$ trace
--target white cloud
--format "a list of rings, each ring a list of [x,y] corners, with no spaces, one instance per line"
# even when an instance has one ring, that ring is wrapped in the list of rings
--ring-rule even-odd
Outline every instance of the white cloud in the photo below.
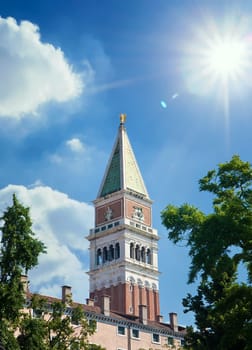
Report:
[[[77,138],[73,138],[71,139],[67,141],[66,140],[66,144],[71,150],[71,151],[79,153],[79,152],[83,152],[84,150],[84,146],[82,142]]]
[[[80,74],[75,73],[72,67],[67,61],[62,50],[48,43],[43,43],[40,38],[39,27],[28,21],[22,21],[19,25],[15,19],[10,17],[5,19],[0,16],[0,75],[1,79],[0,90],[0,116],[18,118],[20,118],[27,114],[36,115],[39,106],[44,103],[51,101],[63,102],[79,96],[82,92],[84,83]],[[89,69],[87,65],[85,69]]]
[[[50,162],[54,164],[61,164],[63,162],[63,158],[59,155],[55,153],[55,154],[50,155],[49,158]]]
[[[20,201],[26,206],[30,207],[30,212],[33,223],[33,230],[37,234],[39,239],[43,241],[47,247],[47,254],[40,255],[39,262],[39,266],[34,269],[30,274],[30,278],[32,290],[49,295],[60,296],[60,286],[65,284],[73,286],[73,295],[75,300],[82,301],[88,296],[88,278],[85,272],[88,270],[88,259],[86,254],[88,250],[88,242],[83,238],[88,234],[89,230],[93,225],[93,207],[88,204],[71,199],[65,194],[52,189],[53,188],[39,186],[29,189],[23,186],[10,185],[0,190],[0,210],[3,211],[12,201],[12,194],[15,193]]]
[[[39,179],[38,178],[35,182],[28,186],[28,188],[32,188],[40,186],[44,186],[43,182]]]
[[[60,144],[58,148],[52,153],[47,155],[48,161],[54,165],[59,166],[62,172],[64,167],[64,171],[70,171],[74,173],[84,170],[83,166],[85,163],[85,172],[86,170],[86,166],[90,166],[91,162],[94,157],[94,153],[97,156],[98,151],[93,147],[83,143],[79,138],[76,137],[69,139]]]

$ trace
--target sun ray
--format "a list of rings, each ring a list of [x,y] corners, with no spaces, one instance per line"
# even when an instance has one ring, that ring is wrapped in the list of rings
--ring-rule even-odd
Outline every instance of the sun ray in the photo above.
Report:
[[[186,85],[190,92],[201,95],[209,95],[216,96],[218,100],[222,103],[224,118],[224,123],[226,138],[228,143],[230,111],[230,102],[235,93],[239,92],[241,96],[246,92],[246,88],[252,86],[252,36],[249,31],[252,24],[248,18],[231,16],[226,18],[219,24],[214,20],[210,18],[204,19],[204,24],[194,27],[191,35],[189,43],[184,43],[183,48],[182,70],[185,80]]]

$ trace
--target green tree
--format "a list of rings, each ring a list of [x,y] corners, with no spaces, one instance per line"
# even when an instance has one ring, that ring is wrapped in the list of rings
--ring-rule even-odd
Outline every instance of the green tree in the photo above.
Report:
[[[241,160],[236,154],[230,161],[219,165],[218,169],[210,171],[199,182],[200,191],[208,191],[213,197],[213,213],[206,214],[191,205],[185,204],[179,207],[169,205],[161,212],[162,222],[168,230],[168,236],[175,244],[183,242],[189,247],[189,254],[191,261],[188,283],[198,282],[197,294],[193,297],[190,293],[183,301],[185,312],[190,311],[194,312],[197,330],[188,327],[187,344],[187,349],[246,350],[252,349],[252,211],[252,169],[250,164]],[[247,274],[247,280],[242,282],[239,278],[238,269],[241,265]]]
[[[30,316],[24,315],[20,323],[19,330],[21,334],[19,335],[17,339],[19,346],[20,350],[46,350],[49,348],[48,347],[45,340],[47,336],[47,330],[46,323],[45,321],[41,319],[33,318]]]
[[[32,224],[29,213],[29,208],[25,208],[13,194],[13,205],[7,208],[0,219],[2,223],[1,232],[0,257],[0,338],[4,346],[10,350],[18,348],[14,334],[15,329],[18,325],[20,314],[20,310],[23,308],[25,299],[21,278],[22,274],[27,272],[38,264],[38,258],[39,254],[45,251],[45,247],[43,243],[36,238],[32,230]]]
[[[10,350],[64,350],[68,349],[73,350],[106,350],[98,345],[88,343],[88,336],[95,331],[95,324],[87,321],[81,306],[72,307],[69,299],[66,304],[60,301],[49,304],[48,300],[37,295],[33,295],[30,305],[28,310],[24,311],[25,295],[21,277],[38,264],[38,255],[45,252],[45,247],[43,243],[35,238],[35,234],[32,230],[32,222],[29,213],[29,208],[25,208],[18,200],[14,193],[12,206],[7,208],[0,219],[2,223],[1,232],[0,257],[0,337],[1,345]],[[17,338],[14,336],[17,329],[19,333]]]
[[[34,311],[24,315],[24,316],[21,322],[20,330],[21,334],[18,338],[20,349],[41,350],[106,350],[99,346],[89,343],[88,336],[94,333],[96,328],[96,322],[89,322],[85,316],[83,309],[80,305],[74,305],[70,300],[66,303],[59,301],[49,304],[46,298],[44,298],[38,295],[34,295],[31,301],[30,309]],[[32,312],[36,314],[36,318],[33,318]]]

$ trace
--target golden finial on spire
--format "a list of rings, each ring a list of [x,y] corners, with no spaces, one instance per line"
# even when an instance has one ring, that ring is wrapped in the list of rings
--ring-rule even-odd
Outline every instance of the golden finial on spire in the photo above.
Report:
[[[126,114],[121,113],[120,116],[120,123],[123,124],[125,123],[126,119]]]

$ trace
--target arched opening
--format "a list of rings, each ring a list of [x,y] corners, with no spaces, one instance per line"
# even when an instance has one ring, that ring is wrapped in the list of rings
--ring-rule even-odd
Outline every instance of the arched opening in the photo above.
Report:
[[[120,257],[120,247],[119,243],[116,243],[115,248],[115,259],[121,258]]]
[[[107,262],[108,260],[108,254],[107,247],[104,247],[103,250],[103,263]]]
[[[111,244],[109,247],[109,261],[115,260],[114,259],[114,246]]]
[[[97,251],[96,258],[96,264],[98,265],[102,264],[102,253],[100,247]]]
[[[144,262],[146,261],[145,253],[145,249],[143,246],[141,249],[141,261]]]
[[[152,264],[151,250],[148,248],[146,254],[146,263],[151,264]]]
[[[134,243],[130,243],[130,258],[134,259],[135,255],[134,257]]]
[[[139,245],[136,245],[135,252],[135,259],[139,261],[140,261],[140,249]]]

